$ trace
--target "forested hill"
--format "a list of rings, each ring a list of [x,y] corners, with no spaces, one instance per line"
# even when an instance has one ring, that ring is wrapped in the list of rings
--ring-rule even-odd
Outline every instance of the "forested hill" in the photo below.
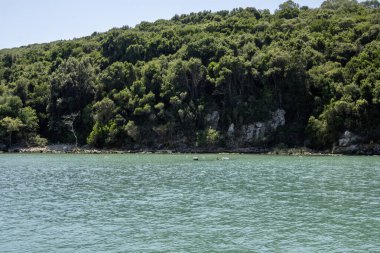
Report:
[[[253,8],[238,8],[231,11],[205,12],[174,16],[171,20],[159,20],[153,23],[143,22],[134,28],[124,27],[78,39],[0,50],[0,145],[44,145],[48,143],[75,143],[76,136],[80,145],[88,144],[95,147],[132,149],[149,148],[223,147],[228,148],[278,145],[329,148],[336,144],[344,133],[363,143],[378,143],[380,139],[380,14],[378,1],[327,0],[317,9],[300,6],[290,0],[282,4],[275,13]]]

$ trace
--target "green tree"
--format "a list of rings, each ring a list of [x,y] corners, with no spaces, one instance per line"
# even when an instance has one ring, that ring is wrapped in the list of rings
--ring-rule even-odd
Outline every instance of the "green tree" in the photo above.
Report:
[[[51,81],[51,94],[48,109],[50,113],[50,120],[49,125],[52,132],[56,137],[58,133],[64,132],[63,127],[62,116],[80,112],[89,104],[93,101],[95,90],[95,70],[93,67],[89,58],[85,58],[80,61],[72,57],[62,63],[57,70],[53,73]]]
[[[140,132],[139,128],[135,123],[134,121],[130,121],[125,125],[125,129],[127,132],[128,136],[130,136],[134,141],[138,141],[140,138]]]
[[[9,146],[12,146],[12,135],[15,133],[17,133],[25,126],[19,118],[15,118],[9,117],[8,116],[0,120],[0,124],[5,130],[8,133],[9,137]]]
[[[292,1],[293,0],[289,0],[279,5],[279,10],[276,11],[276,14],[279,15],[280,18],[291,19],[297,17],[299,17],[298,16],[300,12],[299,5]]]
[[[114,90],[119,91],[126,87],[130,87],[135,80],[135,74],[134,70],[133,65],[127,62],[121,63],[123,62],[115,62],[109,66],[104,70],[102,72],[99,76],[100,83],[99,86],[100,92],[103,94],[100,96],[104,97]]]
[[[113,101],[112,100],[108,98],[104,98],[104,99],[98,102],[93,105],[94,117],[95,121],[98,122],[103,125],[107,124],[110,119],[114,116],[115,105]]]

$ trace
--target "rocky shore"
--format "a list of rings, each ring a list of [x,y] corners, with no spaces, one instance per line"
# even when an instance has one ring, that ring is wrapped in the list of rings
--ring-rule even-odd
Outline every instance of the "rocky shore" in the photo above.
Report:
[[[161,154],[184,153],[228,153],[251,154],[285,155],[302,156],[315,156],[338,155],[380,155],[380,144],[358,144],[346,146],[337,146],[330,150],[312,150],[304,147],[298,148],[268,148],[260,147],[238,148],[234,148],[228,149],[220,147],[214,148],[192,148],[166,149],[148,149],[150,148],[129,150],[124,149],[97,149],[86,146],[76,148],[74,145],[66,144],[55,144],[42,147],[13,147],[9,149],[1,151],[0,152],[17,153],[35,153],[58,154],[63,154],[67,153],[74,154],[116,154],[139,153],[154,153]]]

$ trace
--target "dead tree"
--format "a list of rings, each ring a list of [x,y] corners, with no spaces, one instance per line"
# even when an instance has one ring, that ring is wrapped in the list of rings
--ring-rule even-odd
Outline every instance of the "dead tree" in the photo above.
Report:
[[[72,113],[68,115],[63,116],[63,121],[66,126],[68,126],[68,127],[70,131],[74,135],[75,141],[75,146],[77,149],[78,145],[78,140],[74,126],[75,121],[78,116],[79,116],[79,112],[75,112],[77,113]]]

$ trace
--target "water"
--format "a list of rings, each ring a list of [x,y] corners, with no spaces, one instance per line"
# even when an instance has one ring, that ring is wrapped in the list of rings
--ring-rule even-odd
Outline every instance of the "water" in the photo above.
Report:
[[[380,157],[294,157],[239,155],[228,155],[230,160],[216,160],[217,155],[198,155],[200,161],[193,161],[192,155],[34,155],[2,154],[0,158],[0,252],[250,252],[380,252]]]

